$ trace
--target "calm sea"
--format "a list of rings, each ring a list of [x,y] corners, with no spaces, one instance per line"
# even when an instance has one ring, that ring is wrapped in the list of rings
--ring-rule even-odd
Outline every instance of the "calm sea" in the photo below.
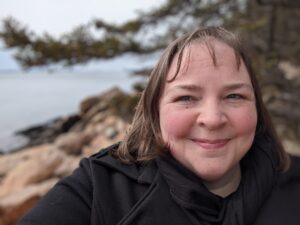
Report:
[[[95,95],[105,91],[115,86],[119,87],[125,91],[131,91],[132,84],[139,80],[140,78],[130,76],[129,73],[119,72],[94,72],[86,73],[65,72],[50,74],[46,73],[34,74],[0,74],[0,151],[5,152],[17,147],[27,140],[14,134],[16,131],[46,122],[54,118],[78,112],[79,108],[79,104],[81,100],[88,96]]]

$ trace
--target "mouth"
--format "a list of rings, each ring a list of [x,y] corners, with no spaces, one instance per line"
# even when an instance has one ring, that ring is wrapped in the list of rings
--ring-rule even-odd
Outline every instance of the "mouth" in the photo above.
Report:
[[[192,141],[201,147],[205,149],[219,149],[225,146],[230,140],[231,139],[191,139]]]

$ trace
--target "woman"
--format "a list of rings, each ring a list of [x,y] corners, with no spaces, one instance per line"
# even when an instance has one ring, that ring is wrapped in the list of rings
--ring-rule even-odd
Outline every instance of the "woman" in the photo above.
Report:
[[[289,160],[273,130],[271,122],[263,104],[261,94],[254,74],[237,37],[219,26],[199,29],[176,40],[167,47],[151,75],[147,86],[141,97],[131,127],[124,141],[81,161],[80,166],[72,175],[59,182],[38,204],[33,210],[20,221],[19,225],[53,224],[57,225],[116,224],[121,225],[170,224],[174,225],[197,224],[225,224],[229,225],[242,224],[297,224],[299,220],[295,220],[299,211],[293,204],[300,204],[299,196],[293,196],[293,201],[283,209],[281,199],[290,196],[286,189],[292,187],[295,192],[300,186],[300,174],[282,173],[289,167]],[[289,182],[293,176],[293,187]]]

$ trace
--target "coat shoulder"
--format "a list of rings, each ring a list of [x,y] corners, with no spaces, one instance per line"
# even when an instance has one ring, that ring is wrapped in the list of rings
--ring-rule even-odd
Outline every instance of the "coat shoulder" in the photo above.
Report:
[[[119,174],[137,182],[138,183],[146,183],[151,184],[154,177],[157,171],[157,167],[154,159],[146,162],[140,163],[124,163],[119,159],[113,156],[112,152],[118,150],[119,143],[118,143],[101,150],[88,158],[89,163],[92,171],[92,174],[97,175],[105,170],[106,172],[114,174],[114,175]]]
[[[277,185],[262,209],[261,210],[257,223],[254,225],[259,225],[270,224],[277,225],[285,224],[294,225],[299,224],[300,212],[300,207],[299,209],[300,201],[300,157],[295,156],[291,156],[291,167],[287,172],[280,174],[278,185]]]

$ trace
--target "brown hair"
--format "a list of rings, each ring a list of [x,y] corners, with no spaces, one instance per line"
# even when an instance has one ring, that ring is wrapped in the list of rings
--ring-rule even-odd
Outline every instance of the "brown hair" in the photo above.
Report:
[[[159,101],[163,91],[166,82],[170,82],[176,78],[181,65],[184,50],[189,46],[196,41],[206,45],[212,58],[214,64],[216,65],[216,57],[214,52],[214,48],[211,44],[211,40],[218,40],[228,45],[234,50],[238,68],[242,59],[249,74],[254,89],[258,119],[256,131],[256,138],[261,135],[270,137],[276,147],[278,153],[279,161],[278,168],[283,170],[288,167],[289,159],[281,144],[274,130],[271,120],[263,103],[260,89],[251,65],[241,45],[239,38],[234,34],[221,27],[206,27],[195,30],[194,32],[188,33],[172,42],[164,51],[157,64],[152,71],[147,85],[141,96],[140,100],[137,106],[133,121],[125,137],[124,141],[120,143],[119,148],[114,154],[124,162],[141,162],[150,160],[156,157],[167,148],[166,144],[163,142],[160,128],[159,117]],[[171,64],[176,54],[178,55],[177,70],[174,76],[170,81],[166,79]]]

